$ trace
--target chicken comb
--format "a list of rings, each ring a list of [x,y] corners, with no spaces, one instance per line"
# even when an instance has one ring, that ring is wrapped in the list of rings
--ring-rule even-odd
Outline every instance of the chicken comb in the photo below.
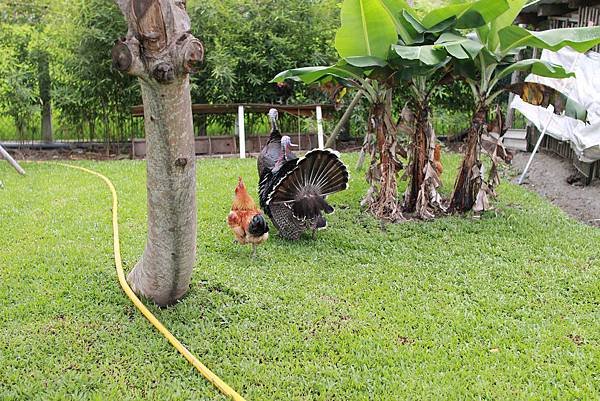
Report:
[[[236,194],[239,190],[245,189],[245,185],[243,180],[241,176],[239,176],[238,179],[238,185],[237,185],[235,190]]]

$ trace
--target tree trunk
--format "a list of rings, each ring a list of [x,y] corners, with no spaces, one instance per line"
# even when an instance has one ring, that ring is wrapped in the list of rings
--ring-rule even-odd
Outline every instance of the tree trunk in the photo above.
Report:
[[[49,64],[48,53],[43,51],[38,55],[38,77],[40,97],[42,107],[41,110],[41,137],[44,142],[53,142],[52,122],[51,101],[51,81]]]
[[[481,171],[482,166],[479,159],[480,149],[480,138],[486,128],[487,112],[487,107],[480,102],[472,119],[471,127],[469,129],[465,155],[456,182],[450,205],[450,210],[454,212],[466,212],[472,210],[482,184]]]
[[[193,266],[195,262],[196,242],[195,160],[193,131],[191,121],[191,103],[187,76],[182,82],[175,82],[169,85],[154,84],[141,81],[144,106],[147,153],[148,232],[148,240],[142,258],[128,276],[128,280],[134,291],[151,299],[160,305],[169,305],[182,297],[188,290]]]
[[[429,142],[428,128],[429,126],[429,113],[427,108],[417,105],[416,112],[412,118],[415,121],[404,121],[410,131],[411,137],[410,158],[410,164],[408,168],[409,183],[405,197],[403,208],[404,212],[413,213],[416,211],[417,199],[425,178],[425,168],[428,160]],[[403,117],[409,113],[403,112]]]
[[[410,151],[410,162],[408,170],[409,183],[404,196],[403,211],[422,219],[432,219],[438,214],[446,212],[446,208],[442,204],[442,196],[437,192],[441,184],[441,178],[442,166],[440,161],[436,159],[436,137],[430,119],[430,111],[426,104],[419,103],[415,106],[416,115],[407,107],[402,113],[403,120],[401,126],[410,134],[412,141]]]
[[[113,50],[113,65],[118,69],[139,77],[142,90],[147,147],[148,238],[142,257],[128,276],[128,281],[135,292],[152,300],[160,306],[172,305],[185,295],[189,288],[196,250],[195,153],[189,82],[189,74],[203,59],[203,48],[199,41],[189,34],[190,24],[184,2],[171,0],[116,0],[130,25],[127,39],[118,41]]]
[[[372,105],[370,121],[375,139],[375,145],[371,153],[371,165],[367,174],[367,180],[372,184],[363,202],[374,216],[383,220],[398,221],[403,219],[397,197],[397,174],[403,165],[398,161],[396,150],[398,145],[396,141],[396,131],[391,121],[391,91],[387,91],[384,102]]]

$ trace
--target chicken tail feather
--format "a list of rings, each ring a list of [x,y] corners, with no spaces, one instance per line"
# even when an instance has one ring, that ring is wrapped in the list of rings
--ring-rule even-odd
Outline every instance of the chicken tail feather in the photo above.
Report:
[[[263,214],[256,214],[252,219],[249,224],[248,228],[248,232],[252,235],[257,237],[269,232],[269,228],[266,220]]]

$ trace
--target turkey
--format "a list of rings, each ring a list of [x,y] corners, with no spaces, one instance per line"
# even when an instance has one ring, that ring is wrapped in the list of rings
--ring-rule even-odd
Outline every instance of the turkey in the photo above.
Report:
[[[330,214],[335,210],[326,200],[328,195],[347,189],[349,176],[346,167],[339,157],[337,152],[327,149],[317,149],[310,151],[303,157],[299,158],[290,149],[295,146],[289,136],[281,136],[277,122],[278,113],[276,109],[270,109],[269,116],[271,124],[271,132],[268,142],[263,148],[258,158],[259,190],[260,203],[265,213],[269,216],[283,238],[297,240],[306,230],[312,230],[313,238],[317,229],[325,228],[327,223],[322,213]]]

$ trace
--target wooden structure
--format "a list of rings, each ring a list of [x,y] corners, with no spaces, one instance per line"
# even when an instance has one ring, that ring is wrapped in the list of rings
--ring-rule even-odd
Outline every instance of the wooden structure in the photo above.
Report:
[[[275,108],[280,112],[302,117],[309,117],[314,115],[317,107],[321,107],[324,117],[330,117],[335,110],[334,106],[330,104],[310,104],[288,105],[273,104],[253,103],[241,103],[237,104],[192,104],[192,113],[195,115],[208,115],[233,114],[237,113],[240,106],[244,107],[246,113],[256,113],[267,114],[271,108]],[[131,113],[135,117],[143,117],[144,110],[142,105],[132,107]]]
[[[525,7],[517,18],[516,23],[530,25],[536,30],[597,26],[600,26],[600,0],[536,0]],[[584,175],[587,185],[595,178],[600,178],[600,161],[593,163],[584,163],[579,160],[569,143],[561,141],[546,135],[541,144],[541,148],[552,152],[564,158],[570,159],[577,170]],[[528,149],[532,149],[539,138],[540,134],[533,126],[529,126],[527,132]],[[592,50],[600,53],[600,45]],[[538,57],[540,53],[535,53]]]
[[[1,145],[0,146],[0,157],[2,157],[9,162],[18,173],[25,176],[25,172],[21,167]]]
[[[503,139],[504,146],[508,149],[520,151],[527,151],[527,129],[521,129],[509,128],[504,135]]]
[[[322,119],[332,117],[335,110],[334,106],[330,104],[312,104],[290,105],[247,103],[241,104],[192,104],[192,112],[194,116],[221,115],[236,115],[236,135],[211,136],[201,135],[195,137],[195,151],[197,155],[211,155],[238,154],[244,159],[248,153],[259,153],[268,139],[268,135],[246,136],[244,116],[249,113],[267,114],[272,107],[279,111],[297,117],[315,117],[317,124],[317,134],[286,133],[299,145],[299,150],[308,150],[318,147],[323,147],[324,139]],[[146,153],[146,146],[145,139],[134,139],[132,143],[132,153],[134,157],[144,157]],[[132,107],[132,117],[143,117],[145,112],[142,105]]]
[[[223,155],[234,155],[240,153],[240,141],[238,136],[227,135],[221,136],[199,136],[195,137],[195,151],[196,155],[206,156]],[[317,134],[287,134],[292,137],[294,143],[299,145],[299,151],[305,151],[318,147],[318,141]],[[245,151],[246,155],[259,153],[262,148],[268,139],[268,135],[250,136],[245,138]],[[146,151],[146,143],[145,139],[134,139],[133,144],[133,153],[134,157],[139,158],[145,157]]]
[[[567,28],[592,26],[596,26],[600,25],[600,0],[537,0],[524,7],[517,19],[515,23],[531,25],[537,30]],[[600,51],[600,46],[594,49],[594,51]]]

